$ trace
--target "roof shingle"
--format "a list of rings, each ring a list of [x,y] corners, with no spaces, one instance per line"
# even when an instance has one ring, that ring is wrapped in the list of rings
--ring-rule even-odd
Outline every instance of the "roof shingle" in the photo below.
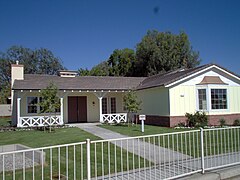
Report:
[[[13,87],[14,90],[38,90],[46,88],[51,82],[55,84],[58,88],[60,90],[127,90],[132,89],[138,86],[145,78],[139,77],[119,77],[97,76],[87,76],[67,77],[63,77],[52,75],[47,75],[29,74],[25,74],[24,76],[24,80],[15,80]]]
[[[148,77],[120,77],[98,76],[87,76],[67,77],[63,77],[52,75],[48,75],[26,74],[24,76],[24,80],[15,80],[13,87],[13,89],[18,90],[38,90],[46,88],[51,82],[55,84],[60,90],[120,90],[139,89],[137,90],[151,88],[161,86],[166,86],[174,82],[205,69],[212,66],[216,66],[234,75],[240,79],[240,76],[226,69],[215,64],[207,64],[198,67],[184,70],[182,69],[152,76]]]

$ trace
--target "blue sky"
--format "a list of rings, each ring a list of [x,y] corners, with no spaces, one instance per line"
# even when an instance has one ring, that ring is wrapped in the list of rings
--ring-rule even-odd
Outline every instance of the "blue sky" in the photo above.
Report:
[[[76,70],[79,68],[90,68],[95,65],[108,58],[114,49],[131,48],[135,48],[137,43],[140,42],[142,37],[146,34],[147,30],[170,31],[174,34],[184,30],[188,35],[194,50],[199,51],[203,64],[214,62],[225,67],[240,75],[240,1],[236,0],[129,0],[37,0],[0,0],[0,20],[1,24],[0,33],[0,51],[4,52],[8,48],[13,45],[20,45],[34,49],[42,47],[50,49],[56,56],[61,58],[65,67],[72,70]],[[157,13],[154,13],[154,9],[158,9]]]

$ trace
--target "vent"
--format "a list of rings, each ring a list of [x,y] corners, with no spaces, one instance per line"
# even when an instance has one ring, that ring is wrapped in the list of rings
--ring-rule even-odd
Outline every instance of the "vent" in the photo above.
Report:
[[[61,77],[74,77],[78,76],[78,72],[76,71],[60,70],[62,71],[58,71],[58,75]]]
[[[227,85],[227,84],[223,82],[219,76],[204,76],[204,77],[200,83],[199,84],[199,85],[208,84],[223,84]]]

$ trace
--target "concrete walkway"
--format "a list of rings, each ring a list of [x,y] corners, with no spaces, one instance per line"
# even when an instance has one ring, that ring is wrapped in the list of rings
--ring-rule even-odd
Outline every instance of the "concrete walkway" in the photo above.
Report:
[[[138,140],[138,139],[128,139],[123,140],[118,140],[110,142],[113,144],[116,144],[117,146],[137,155],[138,155],[145,159],[154,163],[155,164],[168,163],[166,162],[178,161],[187,159],[190,160],[191,158],[190,156],[159,146],[147,142],[143,142],[142,139]],[[107,129],[96,126],[100,123],[86,123],[84,124],[76,124],[72,125],[75,126],[83,130],[101,138],[107,140],[107,139],[111,139],[128,138],[128,136],[120,134],[121,133],[114,132]],[[147,138],[146,141],[148,140]]]

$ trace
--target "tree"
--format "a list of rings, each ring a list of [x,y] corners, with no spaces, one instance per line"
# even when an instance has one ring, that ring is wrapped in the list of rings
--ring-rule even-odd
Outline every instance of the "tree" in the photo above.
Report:
[[[135,54],[134,50],[126,48],[121,50],[118,49],[114,50],[112,54],[110,56],[108,60],[109,70],[109,75],[112,76],[131,76],[132,65],[133,65],[136,60]]]
[[[99,64],[95,66],[90,70],[81,68],[78,70],[81,77],[82,76],[131,76],[132,74],[132,70],[134,62],[135,64],[136,58],[134,50],[126,48],[124,49],[115,49],[107,61],[104,61]]]
[[[8,102],[8,98],[12,95],[10,94],[11,92],[11,88],[9,83],[7,84],[3,84],[3,85],[0,90],[0,104],[7,104]]]
[[[12,46],[4,53],[0,53],[0,87],[7,86],[11,85],[10,84],[11,76],[11,64],[16,63],[14,62],[19,61],[19,63],[24,65],[24,72],[27,74],[48,74],[52,75],[57,73],[58,70],[65,69],[62,64],[60,59],[54,56],[52,52],[49,50],[45,48],[36,49],[34,50],[20,46]],[[6,93],[10,94],[11,93],[7,91]],[[5,101],[1,101],[0,103],[2,103]],[[3,99],[2,96],[0,99]]]
[[[196,66],[200,63],[199,54],[198,52],[193,51],[187,36],[183,31],[179,35],[175,35],[169,32],[148,31],[147,35],[144,36],[141,42],[137,44],[136,51],[136,58],[137,60],[134,66],[134,70],[133,75],[136,76],[148,76],[177,69],[183,67],[187,68],[191,68]]]
[[[40,109],[40,113],[48,113],[50,118],[49,119],[51,124],[52,114],[54,113],[56,117],[56,110],[60,108],[60,100],[58,96],[57,97],[58,90],[56,86],[52,83],[50,83],[46,88],[41,90],[40,95],[41,99],[39,103]],[[51,125],[50,126],[50,133],[51,131]]]
[[[142,102],[138,100],[136,93],[133,91],[129,91],[131,92],[127,92],[124,96],[123,98],[124,106],[128,113],[128,123],[130,118],[131,119],[132,119],[132,115],[133,113],[137,113],[140,109],[141,111],[140,106]]]
[[[80,76],[108,76],[109,74],[109,67],[107,61],[104,61],[99,64],[95,66],[90,70],[81,68],[78,71]]]

